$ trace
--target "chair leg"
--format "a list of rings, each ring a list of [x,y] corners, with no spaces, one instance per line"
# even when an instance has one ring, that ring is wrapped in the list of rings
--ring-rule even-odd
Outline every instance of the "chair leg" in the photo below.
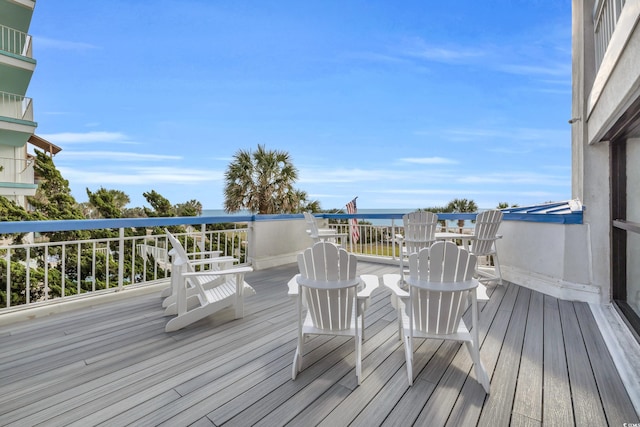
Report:
[[[501,272],[500,265],[497,253],[496,252],[493,256],[494,261],[495,273],[498,279],[498,285],[502,285],[503,283]]]
[[[356,336],[354,337],[355,341],[356,351],[355,350],[356,364],[356,370],[357,382],[359,386],[361,383],[361,369],[362,371],[361,365],[362,353],[361,355],[362,349],[362,337],[360,336]]]
[[[304,338],[301,340],[299,340],[294,357],[292,365],[292,380],[295,380],[298,372],[302,371],[302,355],[303,349],[302,349]]]
[[[465,344],[467,348],[473,361],[477,381],[484,389],[487,394],[491,393],[490,392],[490,381],[487,373],[481,361],[478,348],[471,341],[466,341]]]
[[[407,335],[404,339],[405,356],[408,379],[409,385],[412,386],[413,382],[413,352],[412,339]]]

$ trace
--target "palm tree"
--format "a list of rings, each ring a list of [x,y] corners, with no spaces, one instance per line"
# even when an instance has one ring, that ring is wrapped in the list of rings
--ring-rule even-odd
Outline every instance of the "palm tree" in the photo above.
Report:
[[[473,200],[463,199],[454,199],[448,203],[447,208],[448,211],[451,212],[468,213],[477,212],[478,208],[476,204]],[[464,220],[459,218],[458,222],[458,226],[460,229],[460,234],[464,225]]]
[[[266,150],[264,146],[258,145],[257,151],[240,150],[234,155],[234,159],[229,165],[225,174],[225,211],[229,213],[236,212],[244,208],[253,213],[266,214],[291,213],[299,210],[301,202],[301,193],[292,186],[298,178],[298,172],[292,163],[289,154],[283,151]]]

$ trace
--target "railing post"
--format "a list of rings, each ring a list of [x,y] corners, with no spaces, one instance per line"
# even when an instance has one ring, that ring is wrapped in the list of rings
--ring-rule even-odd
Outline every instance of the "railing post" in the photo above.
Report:
[[[6,296],[7,294],[6,302],[6,306],[7,308],[11,307],[11,259],[10,252],[11,252],[10,248],[6,248]]]
[[[124,260],[125,248],[124,237],[125,235],[123,227],[119,227],[119,253],[118,276],[118,289],[119,291],[123,289],[124,265]],[[108,256],[107,261],[108,263]]]
[[[395,220],[393,219],[391,219],[391,223],[392,243],[392,259],[396,259],[395,249],[396,245],[396,239],[395,224]]]

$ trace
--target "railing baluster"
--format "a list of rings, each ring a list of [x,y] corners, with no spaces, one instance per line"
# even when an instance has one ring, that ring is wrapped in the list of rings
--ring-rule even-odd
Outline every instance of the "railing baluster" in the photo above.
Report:
[[[25,270],[26,268],[25,275],[25,298],[28,305],[30,302],[30,275],[31,255],[31,251],[29,247],[27,247],[26,250],[26,265]]]
[[[61,275],[61,298],[64,298],[66,295],[66,290],[65,292],[66,286],[66,244],[62,243],[62,254]]]
[[[6,252],[6,267],[7,287],[6,291],[7,293],[7,307],[11,307],[11,261],[10,257],[11,249],[7,249]]]

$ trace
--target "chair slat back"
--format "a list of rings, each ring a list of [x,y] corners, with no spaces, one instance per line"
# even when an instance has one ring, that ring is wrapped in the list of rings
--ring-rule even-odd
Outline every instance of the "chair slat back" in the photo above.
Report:
[[[168,239],[175,253],[176,262],[173,264],[178,264],[178,268],[183,269],[182,272],[194,272],[193,266],[189,263],[189,259],[186,250],[177,238],[167,230],[165,230]],[[202,301],[206,300],[206,293],[200,282],[197,280],[186,279],[197,289],[198,294]],[[173,273],[173,267],[172,269],[172,275]]]
[[[357,284],[354,280],[356,275],[357,260],[355,256],[329,242],[318,242],[298,255],[298,264],[301,278],[313,281],[313,286],[300,284],[301,294],[306,302],[314,327],[327,330],[344,330],[350,327],[356,300]],[[349,282],[348,286],[340,287],[338,282]]]
[[[170,244],[171,244],[172,248],[175,252],[175,257],[181,260],[187,267],[188,271],[191,271],[192,269],[188,262],[189,259],[186,251],[184,247],[178,239],[172,234],[169,231],[165,230],[168,239]]]
[[[438,219],[437,214],[426,211],[418,211],[403,215],[404,235],[405,244],[408,254],[416,252],[423,248],[428,247],[435,241],[435,234],[437,227],[437,223]]]
[[[490,210],[479,213],[476,217],[475,231],[474,232],[475,238],[473,244],[473,253],[479,256],[481,256],[492,253],[494,242],[503,217],[502,211],[498,210]]]
[[[411,312],[415,329],[432,334],[450,334],[456,331],[462,315],[466,309],[469,290],[459,291],[448,291],[434,290],[427,287],[410,285]],[[411,278],[436,284],[441,283],[463,282],[471,280],[475,271],[476,257],[452,242],[436,242],[428,249],[424,249],[417,253],[410,256],[409,265]]]
[[[305,220],[310,231],[310,236],[314,239],[318,239],[319,231],[318,225],[317,224],[316,219],[311,213],[307,212],[303,212],[305,219]]]

